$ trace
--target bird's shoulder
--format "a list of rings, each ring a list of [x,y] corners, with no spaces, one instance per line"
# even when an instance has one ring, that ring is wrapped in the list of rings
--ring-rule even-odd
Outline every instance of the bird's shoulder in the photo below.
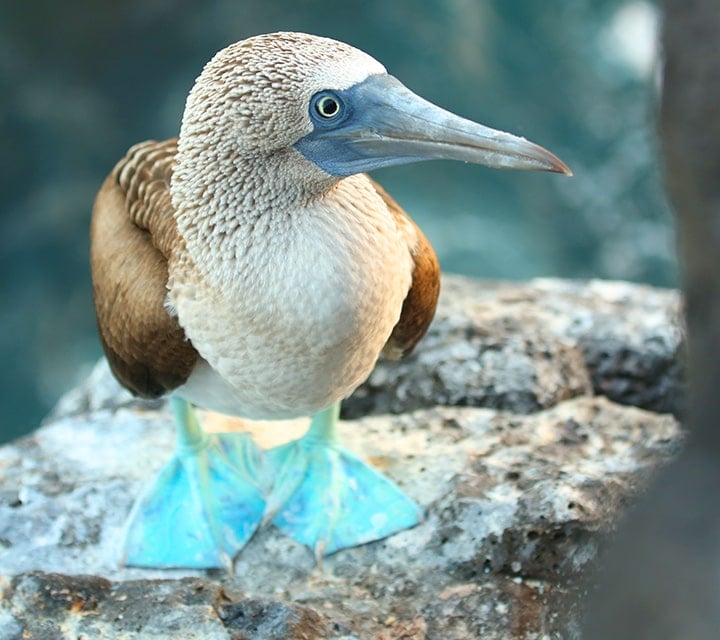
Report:
[[[149,141],[134,146],[115,166],[98,192],[93,209],[91,228],[91,264],[95,307],[101,342],[111,367],[121,383],[136,394],[146,397],[156,397],[182,384],[190,374],[199,356],[175,318],[166,309],[169,256],[180,241],[175,221],[169,186],[178,142],[173,139],[161,142]]]
[[[111,176],[124,197],[126,212],[131,222],[139,228],[149,232],[153,243],[167,258],[171,252],[174,244],[179,240],[170,191],[170,187],[177,148],[177,137],[162,141],[147,141],[134,145],[112,171]]]
[[[412,283],[403,304],[400,318],[383,350],[383,355],[392,359],[399,359],[409,354],[427,331],[434,316],[440,291],[440,265],[432,246],[420,228],[404,210],[378,183],[371,179],[372,184],[393,216],[398,227],[406,241],[413,263]]]

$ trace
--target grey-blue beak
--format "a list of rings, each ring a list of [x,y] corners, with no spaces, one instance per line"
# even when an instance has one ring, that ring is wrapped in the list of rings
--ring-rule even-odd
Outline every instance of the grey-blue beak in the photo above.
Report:
[[[312,97],[310,104],[310,116],[315,129],[295,144],[295,148],[331,175],[345,176],[386,166],[435,159],[447,159],[480,164],[495,168],[549,171],[572,175],[570,169],[551,152],[523,138],[489,128],[451,113],[419,97],[390,75],[375,75],[343,91],[322,91]]]

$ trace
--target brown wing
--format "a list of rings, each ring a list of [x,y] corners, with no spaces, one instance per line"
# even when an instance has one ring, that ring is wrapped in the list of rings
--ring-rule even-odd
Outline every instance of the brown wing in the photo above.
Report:
[[[91,225],[91,264],[96,315],[101,341],[112,370],[121,383],[134,393],[146,397],[156,397],[182,384],[190,374],[198,356],[176,319],[166,309],[168,272],[167,261],[173,246],[179,239],[174,219],[169,187],[178,142],[174,139],[161,142],[150,141],[133,146],[107,177],[96,198]]]
[[[390,195],[376,182],[372,181],[375,188],[395,217],[399,226],[404,232],[408,241],[408,247],[414,262],[414,267],[411,287],[403,304],[400,318],[383,350],[383,356],[394,359],[399,359],[409,354],[426,332],[435,314],[440,288],[440,266],[434,250],[421,230]]]

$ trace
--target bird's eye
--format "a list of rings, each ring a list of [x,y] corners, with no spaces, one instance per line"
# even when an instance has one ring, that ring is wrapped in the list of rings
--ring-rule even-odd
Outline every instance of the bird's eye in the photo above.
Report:
[[[312,97],[311,104],[312,109],[315,115],[326,121],[336,120],[342,115],[344,106],[340,97],[333,93],[328,91],[323,91]]]
[[[332,96],[323,96],[316,102],[316,109],[319,115],[329,118],[336,116],[339,111],[340,107],[337,101]]]

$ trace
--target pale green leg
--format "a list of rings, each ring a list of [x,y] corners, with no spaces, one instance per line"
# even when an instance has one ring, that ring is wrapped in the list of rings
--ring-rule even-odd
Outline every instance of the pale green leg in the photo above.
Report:
[[[260,451],[247,434],[234,433],[208,434],[203,431],[191,406],[180,398],[170,397],[177,431],[176,453],[137,501],[130,516],[124,548],[124,564],[144,567],[229,568],[233,558],[248,541],[262,521],[265,505],[257,479]]]
[[[340,408],[338,404],[315,415],[308,431],[302,438],[266,452],[265,469],[270,476],[273,488],[268,500],[266,517],[283,532],[314,550],[317,555],[330,554],[341,549],[358,545],[383,538],[418,524],[422,518],[421,509],[392,482],[340,445],[336,428]]]

